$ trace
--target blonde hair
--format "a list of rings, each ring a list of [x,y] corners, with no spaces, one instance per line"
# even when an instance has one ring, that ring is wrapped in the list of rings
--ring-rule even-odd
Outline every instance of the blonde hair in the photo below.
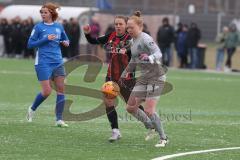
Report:
[[[58,17],[57,8],[59,11],[60,7],[57,3],[46,2],[48,3],[46,3],[41,7],[43,8],[47,8],[51,14],[52,16],[52,20],[55,21],[56,21],[56,20]]]
[[[135,11],[133,15],[129,18],[129,20],[133,20],[138,26],[143,27],[143,18],[141,16],[141,12],[139,11]]]

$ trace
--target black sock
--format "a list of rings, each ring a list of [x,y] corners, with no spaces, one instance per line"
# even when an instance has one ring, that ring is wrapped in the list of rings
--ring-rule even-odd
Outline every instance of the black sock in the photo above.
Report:
[[[112,107],[106,107],[106,111],[108,119],[111,125],[111,128],[114,129],[114,128],[118,129],[118,118],[117,113],[114,106],[110,106]]]
[[[143,112],[144,111],[144,107],[141,105],[139,105],[139,110],[140,108]]]

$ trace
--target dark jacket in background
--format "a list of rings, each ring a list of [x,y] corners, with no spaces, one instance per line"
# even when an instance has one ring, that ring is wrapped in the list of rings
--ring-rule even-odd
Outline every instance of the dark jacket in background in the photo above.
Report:
[[[79,54],[79,43],[81,35],[80,25],[75,23],[73,23],[69,25],[69,33],[70,47],[69,45],[70,55],[71,57],[75,56]]]
[[[8,55],[12,53],[13,52],[11,44],[12,44],[12,35],[11,37],[12,30],[12,26],[8,24],[7,23],[7,22],[3,24],[2,25],[1,29],[2,33],[4,42],[4,46],[5,50],[4,52]]]
[[[174,30],[172,26],[168,25],[164,25],[160,27],[159,28],[159,29],[157,33],[157,41],[160,48],[169,48],[171,44],[174,40]]]
[[[31,24],[27,22],[23,22],[21,29],[22,34],[22,38],[23,48],[24,56],[25,58],[34,57],[34,49],[28,49],[27,46],[28,40],[31,34],[31,32],[33,28],[33,24]]]
[[[188,48],[197,48],[199,41],[201,38],[201,34],[200,30],[196,27],[192,28],[194,27],[191,27],[188,32],[187,37],[187,42]]]
[[[23,50],[23,46],[22,35],[21,29],[22,31],[22,27],[21,23],[17,22],[14,22],[12,26],[13,27],[12,34],[12,46],[15,54],[21,54]]]

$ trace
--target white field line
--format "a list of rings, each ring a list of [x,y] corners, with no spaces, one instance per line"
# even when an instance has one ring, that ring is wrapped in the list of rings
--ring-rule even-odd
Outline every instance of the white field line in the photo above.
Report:
[[[235,79],[223,78],[207,77],[203,78],[199,77],[182,77],[174,76],[170,76],[169,79],[182,80],[199,81],[215,81],[232,82],[239,81],[239,79]],[[15,75],[35,75],[35,72],[34,71],[30,72],[32,71],[16,71],[18,70],[12,71],[2,70],[1,69],[0,74]],[[82,73],[73,73],[75,74],[72,74],[70,75],[75,77],[78,76],[84,76],[84,74]],[[105,77],[106,76],[105,72],[104,74],[100,74],[101,77]]]
[[[178,157],[182,157],[188,155],[192,155],[205,153],[214,152],[224,151],[233,150],[240,150],[240,147],[232,147],[230,148],[224,148],[214,149],[204,150],[194,151],[181,153],[169,155],[164,156],[152,159],[153,160],[165,160]]]

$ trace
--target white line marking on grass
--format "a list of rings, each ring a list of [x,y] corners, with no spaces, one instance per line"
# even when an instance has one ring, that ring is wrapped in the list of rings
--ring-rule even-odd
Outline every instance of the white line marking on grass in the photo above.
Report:
[[[169,70],[172,71],[170,70],[174,71],[189,72],[193,72],[198,73],[196,72],[201,73],[211,73],[215,74],[230,75],[239,76],[240,74],[239,72],[228,72],[218,71],[211,69],[185,69],[173,68],[169,67],[171,68],[168,67]]]
[[[182,80],[197,81],[217,81],[228,82],[232,82],[239,81],[239,79],[220,78],[220,77],[215,78],[213,77],[204,77],[206,78],[198,77],[183,77],[173,76],[169,76],[168,79]],[[34,69],[33,71],[19,71],[21,70],[17,71],[17,70],[14,71],[0,70],[0,74],[17,75],[35,75]],[[75,74],[70,74],[70,76],[83,76],[86,74],[80,73],[73,73]],[[99,76],[105,77],[105,74],[99,74]]]
[[[240,148],[240,147],[233,147],[229,148],[224,148],[214,149],[206,150],[194,151],[181,153],[169,155],[164,156],[152,159],[153,160],[165,160],[173,158],[180,157],[188,155],[200,154],[203,153],[216,152],[220,151],[235,150],[239,150]]]

